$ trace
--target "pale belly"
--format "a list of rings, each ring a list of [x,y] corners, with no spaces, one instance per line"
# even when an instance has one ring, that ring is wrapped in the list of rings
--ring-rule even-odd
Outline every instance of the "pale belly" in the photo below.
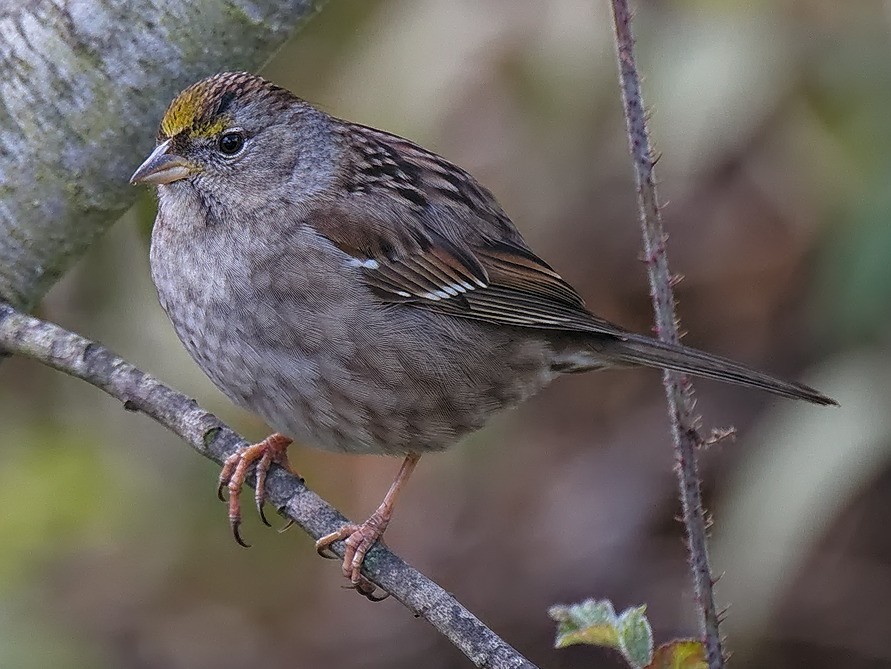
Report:
[[[313,262],[297,267],[279,250],[252,259],[252,263],[221,261],[222,255],[243,252],[234,239],[224,250],[205,244],[201,252],[155,235],[151,253],[152,271],[161,303],[187,350],[213,382],[235,403],[262,416],[272,428],[308,445],[341,452],[399,454],[445,449],[468,433],[481,427],[491,415],[519,403],[553,379],[551,346],[531,331],[505,329],[429,313],[411,306],[377,304],[354,269],[332,265],[332,255],[319,252]]]

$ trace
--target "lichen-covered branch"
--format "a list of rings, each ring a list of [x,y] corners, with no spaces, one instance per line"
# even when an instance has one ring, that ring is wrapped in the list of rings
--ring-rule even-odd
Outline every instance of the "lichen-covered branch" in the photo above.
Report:
[[[654,157],[647,130],[645,109],[633,52],[634,40],[631,27],[631,15],[627,0],[612,0],[618,67],[630,149],[637,183],[639,211],[658,337],[665,342],[677,344],[679,339],[673,292],[666,251],[666,236],[663,229],[654,176]],[[725,665],[719,628],[719,616],[715,603],[707,542],[707,526],[702,501],[697,455],[702,440],[698,431],[699,419],[695,413],[692,384],[680,374],[665,371],[664,380],[676,453],[678,480],[689,553],[709,669],[719,669]]]
[[[322,0],[194,0],[32,0],[0,3],[0,171],[0,298],[24,309],[31,308],[64,271],[133,203],[139,192],[128,185],[128,177],[151,146],[160,116],[174,94],[195,80],[224,69],[256,69],[266,61],[300,23],[313,14]]]
[[[127,409],[143,412],[181,437],[199,453],[219,464],[247,442],[212,414],[200,408],[195,401],[173,390],[98,344],[47,322],[31,317],[0,302],[0,351],[26,356],[92,384],[121,401]],[[535,669],[534,665],[501,639],[447,592],[379,543],[366,556],[362,574],[388,592],[416,615],[425,619],[471,659],[476,666],[491,669]],[[315,539],[337,530],[347,521],[340,513],[304,485],[302,481],[276,466],[271,471],[266,483],[269,502]],[[338,555],[343,556],[343,542],[338,542],[331,547]]]

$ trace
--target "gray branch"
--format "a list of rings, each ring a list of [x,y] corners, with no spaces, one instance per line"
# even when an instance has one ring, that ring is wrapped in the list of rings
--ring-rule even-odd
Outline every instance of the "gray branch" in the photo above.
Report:
[[[128,177],[151,147],[161,113],[175,93],[199,78],[224,69],[256,69],[265,62],[301,22],[313,14],[322,2],[309,0],[84,0],[0,0],[0,167],[0,298],[22,308],[31,308],[68,267],[135,201],[138,192],[127,184]]]
[[[631,25],[631,15],[627,0],[612,0],[618,67],[630,149],[637,183],[639,213],[658,336],[664,342],[676,344],[680,342],[673,292],[666,251],[666,235],[663,228],[654,175],[654,158],[646,123],[646,116],[633,51],[634,41]],[[677,461],[677,473],[689,554],[707,659],[710,669],[723,669],[724,662],[718,612],[716,608],[707,542],[707,525],[703,508],[697,455],[703,441],[697,429],[699,419],[694,410],[693,386],[683,375],[666,370],[664,379]]]
[[[212,414],[200,408],[195,401],[173,390],[98,344],[47,322],[28,316],[0,302],[0,351],[26,356],[91,384],[123,402],[126,409],[142,412],[181,437],[199,453],[219,464],[247,442]],[[476,666],[491,669],[535,669],[534,665],[501,639],[447,592],[389,550],[377,544],[366,556],[362,574],[388,592],[416,615],[425,619],[472,660]],[[308,488],[301,480],[274,465],[266,482],[269,502],[284,516],[291,519],[315,540],[342,527],[346,518]],[[344,547],[343,542],[338,542],[331,547],[342,558]]]

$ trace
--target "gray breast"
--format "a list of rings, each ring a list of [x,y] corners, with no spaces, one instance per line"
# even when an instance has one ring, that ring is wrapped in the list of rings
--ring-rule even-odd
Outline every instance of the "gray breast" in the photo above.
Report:
[[[308,444],[337,451],[398,454],[447,448],[468,432],[478,429],[493,413],[517,404],[551,380],[552,348],[531,331],[491,326],[418,310],[410,306],[378,304],[361,282],[359,269],[350,266],[346,255],[299,224],[267,230],[263,235],[251,234],[249,225],[232,229],[203,225],[186,230],[168,223],[163,207],[152,238],[151,265],[160,300],[185,347],[209,377],[234,402],[262,416],[275,429]]]

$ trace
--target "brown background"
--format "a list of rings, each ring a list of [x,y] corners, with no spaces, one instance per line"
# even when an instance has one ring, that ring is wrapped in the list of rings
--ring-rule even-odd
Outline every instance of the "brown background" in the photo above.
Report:
[[[732,604],[725,629],[736,667],[891,667],[891,541],[891,498],[888,331],[891,314],[891,103],[891,2],[666,0],[639,3],[637,28],[646,99],[651,106],[672,267],[687,276],[678,289],[687,342],[820,387],[843,402],[843,409],[817,409],[714,383],[697,384],[705,428],[736,425],[741,437],[705,453],[706,495],[715,519],[713,550],[721,604]],[[449,644],[393,601],[374,605],[343,589],[337,565],[318,559],[305,535],[266,531],[250,513],[243,532],[255,548],[236,547],[213,491],[217,470],[160,428],[82,384],[20,359],[0,369],[0,667],[40,668],[461,667],[469,665]],[[331,113],[407,135],[463,165],[493,190],[535,249],[573,283],[596,313],[644,332],[651,321],[616,75],[606,1],[331,0],[264,72]],[[696,633],[662,392],[657,372],[625,371],[567,378],[446,454],[423,459],[388,533],[388,544],[450,591],[542,667],[622,666],[614,656],[591,649],[553,650],[549,604],[606,596],[622,607],[645,602],[658,640]],[[253,438],[266,434],[262,423],[232,407],[188,359],[156,303],[146,264],[153,200],[147,193],[142,205],[125,217],[44,301],[40,314],[98,339],[200,401]],[[331,455],[299,447],[291,458],[310,485],[355,519],[374,509],[399,464],[385,458]]]

